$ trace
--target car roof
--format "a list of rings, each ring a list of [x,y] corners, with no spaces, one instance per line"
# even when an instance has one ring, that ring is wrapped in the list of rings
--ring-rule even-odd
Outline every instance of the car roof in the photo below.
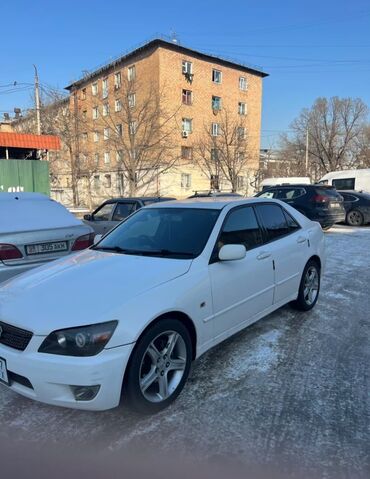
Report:
[[[111,198],[103,202],[103,203],[122,202],[135,200],[134,201],[142,200],[140,201],[157,201],[174,200],[177,198],[169,197],[160,197],[156,196],[150,197],[146,197],[142,196],[144,197],[121,197]]]
[[[229,205],[235,206],[240,205],[267,202],[276,202],[277,204],[281,204],[281,202],[271,199],[252,197],[248,198],[240,197],[242,198],[232,197],[197,197],[195,198],[188,198],[183,200],[179,200],[167,202],[163,202],[152,204],[145,207],[148,208],[188,208],[211,209],[216,209],[220,210]]]

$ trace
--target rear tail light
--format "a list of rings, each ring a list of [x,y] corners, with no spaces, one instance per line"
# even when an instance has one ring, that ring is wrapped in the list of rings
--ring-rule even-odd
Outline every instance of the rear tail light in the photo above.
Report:
[[[85,249],[89,247],[93,244],[94,237],[94,233],[90,233],[79,237],[76,239],[73,245],[71,250],[73,251],[77,251]]]
[[[330,201],[329,197],[324,195],[318,194],[316,194],[312,199],[313,202],[318,203],[328,203]]]
[[[20,250],[15,246],[11,244],[1,244],[0,242],[0,260],[10,260],[22,258],[23,256]]]

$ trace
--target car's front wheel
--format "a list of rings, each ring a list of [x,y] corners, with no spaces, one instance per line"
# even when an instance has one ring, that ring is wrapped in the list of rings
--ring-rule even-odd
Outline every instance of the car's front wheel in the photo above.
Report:
[[[320,288],[320,269],[319,265],[317,261],[313,259],[309,260],[304,269],[301,280],[297,300],[292,303],[295,308],[303,311],[307,311],[313,308],[318,300]]]
[[[125,378],[123,389],[123,393],[130,407],[138,412],[148,414],[157,412],[165,408],[177,398],[183,388],[189,373],[192,357],[192,344],[190,334],[182,322],[176,319],[169,319],[165,318],[156,323],[145,332],[138,342],[131,356]]]

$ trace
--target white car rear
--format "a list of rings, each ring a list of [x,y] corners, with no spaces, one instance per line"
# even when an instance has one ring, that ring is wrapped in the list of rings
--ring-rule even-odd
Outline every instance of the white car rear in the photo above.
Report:
[[[44,195],[36,193],[0,193],[0,283],[18,274],[69,254],[74,251],[85,249],[92,244],[94,235],[92,229],[76,218],[63,206]]]

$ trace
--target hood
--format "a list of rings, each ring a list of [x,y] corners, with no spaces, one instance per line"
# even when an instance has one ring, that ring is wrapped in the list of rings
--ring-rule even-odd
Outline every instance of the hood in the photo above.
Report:
[[[30,331],[37,335],[47,335],[53,330],[72,327],[115,319],[109,315],[111,311],[116,311],[127,301],[151,289],[187,273],[193,260],[183,260],[119,254],[89,250],[66,257],[30,271],[6,282],[0,287],[0,320]]]

